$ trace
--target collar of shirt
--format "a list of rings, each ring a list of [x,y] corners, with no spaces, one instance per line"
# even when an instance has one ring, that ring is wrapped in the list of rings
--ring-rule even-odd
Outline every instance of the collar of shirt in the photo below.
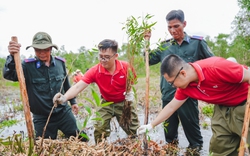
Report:
[[[190,36],[189,36],[184,32],[185,35],[183,41],[187,42],[188,44],[190,41]]]
[[[36,57],[35,57],[37,61],[36,63],[36,67],[37,69],[46,64],[43,63],[45,62],[40,61],[40,59],[39,59]],[[51,61],[50,64],[56,66],[55,58],[51,56],[49,57],[51,57]]]
[[[205,77],[200,66],[201,65],[199,65],[196,63],[189,63],[195,70],[197,73],[198,74],[198,86],[200,86],[201,82],[205,80]],[[194,84],[196,84],[197,85],[196,83],[190,83],[190,87],[191,86]]]
[[[185,42],[189,43],[190,41],[190,36],[188,36],[186,32],[183,33],[185,34],[184,37],[183,42]],[[173,37],[172,40],[169,42],[173,42],[177,43],[175,39],[174,41]]]
[[[116,69],[113,75],[115,74],[122,69],[124,69],[123,65],[122,64],[119,60],[115,60]],[[102,73],[110,75],[110,74],[101,64],[100,62],[99,65],[99,72]]]

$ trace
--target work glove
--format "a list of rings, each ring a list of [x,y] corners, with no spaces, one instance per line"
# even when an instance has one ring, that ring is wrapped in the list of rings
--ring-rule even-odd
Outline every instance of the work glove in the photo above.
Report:
[[[125,92],[124,91],[125,99],[126,101],[130,101],[133,102],[134,100],[134,93],[135,92],[131,91],[127,93]]]
[[[148,125],[143,125],[138,128],[137,131],[137,135],[139,135],[147,132],[152,130],[153,128],[154,127],[150,124],[146,124]]]
[[[55,94],[55,96],[53,98],[53,103],[56,104],[64,104],[62,103],[66,102],[66,98],[63,94],[59,93]]]

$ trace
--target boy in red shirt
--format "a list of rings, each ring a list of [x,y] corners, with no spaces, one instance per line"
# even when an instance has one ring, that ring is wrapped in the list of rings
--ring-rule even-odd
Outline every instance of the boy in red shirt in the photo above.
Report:
[[[248,88],[250,81],[250,71],[244,66],[220,57],[213,57],[191,63],[187,63],[178,56],[173,54],[167,56],[164,60],[161,66],[161,73],[164,77],[172,86],[177,88],[177,90],[174,98],[159,114],[154,121],[147,125],[143,125],[137,130],[137,134],[141,134],[146,132],[146,130],[150,130],[157,125],[164,121],[184,103],[189,97],[210,103],[215,104],[214,109],[214,113],[211,122],[211,126],[213,133],[210,143],[209,151],[213,153],[213,156],[238,155],[238,151],[240,143],[245,111],[245,105],[247,98]],[[250,137],[247,138],[247,143],[250,144]]]
[[[98,44],[99,53],[99,57],[100,63],[94,66],[87,71],[84,75],[81,80],[72,87],[63,95],[61,93],[57,93],[54,97],[53,101],[58,103],[62,103],[75,96],[86,88],[89,84],[94,83],[98,85],[101,95],[102,99],[102,103],[107,102],[115,102],[108,106],[102,107],[97,110],[101,116],[104,121],[104,124],[98,123],[100,122],[95,123],[95,129],[94,134],[96,143],[100,141],[103,131],[106,138],[110,135],[110,122],[112,117],[116,116],[117,120],[120,121],[124,105],[125,99],[132,102],[134,98],[133,92],[131,91],[124,95],[126,88],[127,72],[129,65],[127,62],[118,60],[118,56],[117,52],[118,48],[118,43],[113,40],[105,39]],[[137,116],[135,108],[132,104],[131,107],[131,124],[129,130],[121,126],[125,132],[129,135],[136,134],[136,131],[139,126],[138,116]]]

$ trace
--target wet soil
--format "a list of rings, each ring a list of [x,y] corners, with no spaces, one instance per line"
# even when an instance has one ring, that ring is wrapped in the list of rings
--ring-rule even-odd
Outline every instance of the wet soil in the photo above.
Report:
[[[15,133],[21,133],[27,136],[27,131],[25,122],[25,118],[23,112],[15,112],[12,106],[13,103],[17,104],[17,103],[21,104],[19,88],[7,87],[1,86],[0,93],[0,121],[12,119],[17,119],[19,122],[13,126],[0,129],[0,138],[5,138],[11,136]],[[209,156],[209,144],[210,138],[212,134],[210,126],[210,119],[201,114],[200,115],[200,122],[201,124],[205,122],[209,125],[205,130],[201,125],[201,131],[203,138],[204,143],[203,148],[200,153],[200,155],[205,156]],[[111,123],[111,135],[106,139],[110,142],[114,142],[118,139],[126,138],[127,136],[125,132],[120,128],[116,119],[114,118]],[[150,139],[156,142],[161,146],[165,146],[164,138],[164,134],[163,130],[162,125],[157,125],[153,131],[149,132]],[[185,136],[182,126],[180,124],[179,129],[179,150],[178,155],[184,155],[186,148],[189,144]],[[141,124],[145,123],[144,122],[144,110],[142,102],[145,97],[138,97],[138,116]],[[152,107],[150,108],[149,121],[150,123],[154,119],[161,108],[160,104],[151,104]],[[94,132],[93,122],[89,121],[85,130],[90,138],[89,144],[94,144],[93,130]],[[81,115],[76,116],[78,122],[84,121],[83,120],[84,113]],[[204,103],[200,102],[199,106],[200,110],[204,105]],[[85,112],[84,107],[80,107],[80,112]],[[145,95],[139,89],[138,95]],[[158,91],[154,91],[154,92],[150,94],[158,95]],[[153,101],[158,101],[154,99]]]

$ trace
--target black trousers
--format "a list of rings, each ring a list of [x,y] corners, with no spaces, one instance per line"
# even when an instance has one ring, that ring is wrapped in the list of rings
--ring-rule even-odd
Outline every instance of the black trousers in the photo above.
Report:
[[[56,139],[57,137],[58,130],[61,130],[65,135],[65,137],[76,136],[76,135],[79,131],[77,127],[76,120],[72,112],[70,107],[66,107],[66,108],[59,112],[60,113],[54,114],[52,115],[46,128],[45,136],[43,137],[47,138]],[[35,134],[37,138],[38,136],[42,137],[43,130],[45,125],[47,121],[48,116],[36,115],[33,114],[33,121],[35,130]]]
[[[202,139],[199,123],[199,116],[198,101],[194,99],[189,98],[171,117],[165,122],[169,124],[164,124],[164,128],[165,140],[169,143],[178,140],[178,130],[179,122],[181,122],[186,137],[189,143],[189,146],[195,147],[198,146],[202,146],[203,144],[203,137]],[[163,107],[164,107],[171,101],[163,101]]]

